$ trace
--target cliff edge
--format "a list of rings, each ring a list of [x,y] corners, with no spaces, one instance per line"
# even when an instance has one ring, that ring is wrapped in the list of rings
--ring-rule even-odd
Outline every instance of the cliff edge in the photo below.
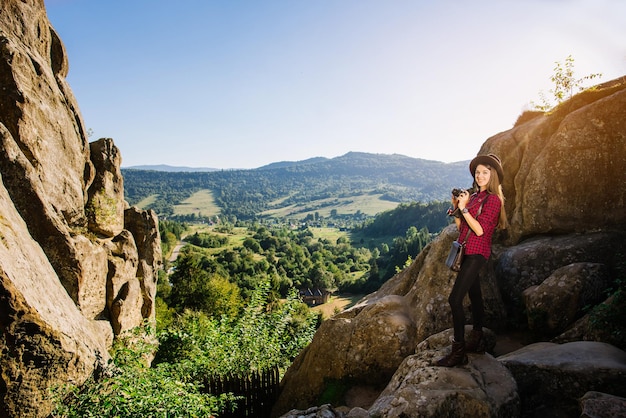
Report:
[[[46,416],[50,409],[49,389],[65,382],[81,383],[109,359],[107,352],[114,337],[137,326],[155,321],[154,299],[161,256],[158,222],[155,214],[128,207],[123,197],[123,181],[120,170],[121,156],[111,139],[105,138],[89,143],[77,103],[66,81],[68,62],[63,44],[49,22],[42,0],[5,0],[0,11],[0,199],[0,325],[2,332],[0,343],[0,416],[15,417]]]

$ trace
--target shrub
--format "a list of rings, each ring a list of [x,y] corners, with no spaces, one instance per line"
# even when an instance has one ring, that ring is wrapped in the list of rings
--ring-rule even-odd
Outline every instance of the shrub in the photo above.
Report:
[[[69,418],[98,417],[106,416],[111,417],[165,416],[170,417],[208,417],[226,409],[234,400],[233,396],[224,395],[217,397],[200,392],[201,386],[175,373],[176,369],[167,364],[160,364],[153,368],[148,367],[146,358],[155,348],[154,344],[146,343],[146,338],[151,339],[149,335],[142,336],[137,334],[117,340],[112,351],[112,361],[101,374],[92,376],[87,382],[80,387],[69,385],[56,390],[57,405],[51,416]]]
[[[216,396],[204,393],[203,384],[212,376],[234,374],[246,375],[253,371],[261,371],[277,366],[284,371],[295,357],[312,339],[317,319],[299,299],[295,290],[290,293],[286,301],[270,303],[270,285],[267,280],[254,290],[251,300],[241,316],[234,319],[225,316],[220,320],[208,316],[204,313],[188,310],[171,322],[159,334],[159,348],[151,368],[148,360],[156,350],[155,334],[147,327],[139,328],[134,334],[117,339],[112,350],[112,360],[105,370],[95,375],[80,387],[69,385],[55,390],[57,404],[52,416],[69,418],[110,416],[115,417],[209,417],[235,407],[236,397],[231,394]]]
[[[192,376],[197,380],[202,380],[211,375],[244,374],[254,371],[260,371],[276,366],[284,370],[301,350],[310,342],[315,330],[316,318],[299,299],[295,290],[290,293],[285,301],[271,305],[268,303],[270,292],[270,283],[266,281],[254,290],[250,301],[242,315],[234,320],[227,317],[219,319],[209,317],[205,313],[187,310],[170,327],[159,334],[160,347],[154,362],[175,364],[180,374]]]
[[[593,73],[581,78],[574,78],[574,59],[570,54],[563,63],[555,62],[554,74],[549,78],[554,84],[554,88],[549,90],[554,102],[542,92],[539,92],[541,104],[531,103],[537,111],[549,111],[566,100],[572,98],[576,91],[579,92],[585,90],[584,83],[587,81],[602,77],[602,73]]]

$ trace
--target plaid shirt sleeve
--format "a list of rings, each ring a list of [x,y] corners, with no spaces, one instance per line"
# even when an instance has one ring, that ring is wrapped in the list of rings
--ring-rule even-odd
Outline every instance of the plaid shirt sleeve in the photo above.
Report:
[[[499,220],[499,216],[501,208],[501,199],[496,195],[491,195],[486,193],[479,193],[468,205],[468,209],[471,215],[477,219],[483,230],[483,235],[479,237],[472,232],[467,239],[465,253],[468,255],[478,254],[484,256],[487,260],[491,253],[492,237]],[[469,227],[466,221],[462,217],[459,238],[459,240],[463,240],[467,234]],[[482,202],[483,206],[480,215],[476,216]]]

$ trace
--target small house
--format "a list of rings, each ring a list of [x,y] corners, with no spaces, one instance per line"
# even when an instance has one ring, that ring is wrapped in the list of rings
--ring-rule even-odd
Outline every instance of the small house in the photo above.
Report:
[[[323,304],[328,302],[330,296],[330,292],[317,288],[312,290],[310,288],[302,289],[298,292],[303,302],[310,306],[315,306]]]

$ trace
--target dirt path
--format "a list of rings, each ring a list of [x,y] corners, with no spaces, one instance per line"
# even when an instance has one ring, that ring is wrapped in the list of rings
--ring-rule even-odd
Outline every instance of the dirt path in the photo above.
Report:
[[[182,241],[179,241],[173,249],[168,261],[171,263],[175,261],[176,261],[181,249],[185,244],[186,246],[186,242]]]

